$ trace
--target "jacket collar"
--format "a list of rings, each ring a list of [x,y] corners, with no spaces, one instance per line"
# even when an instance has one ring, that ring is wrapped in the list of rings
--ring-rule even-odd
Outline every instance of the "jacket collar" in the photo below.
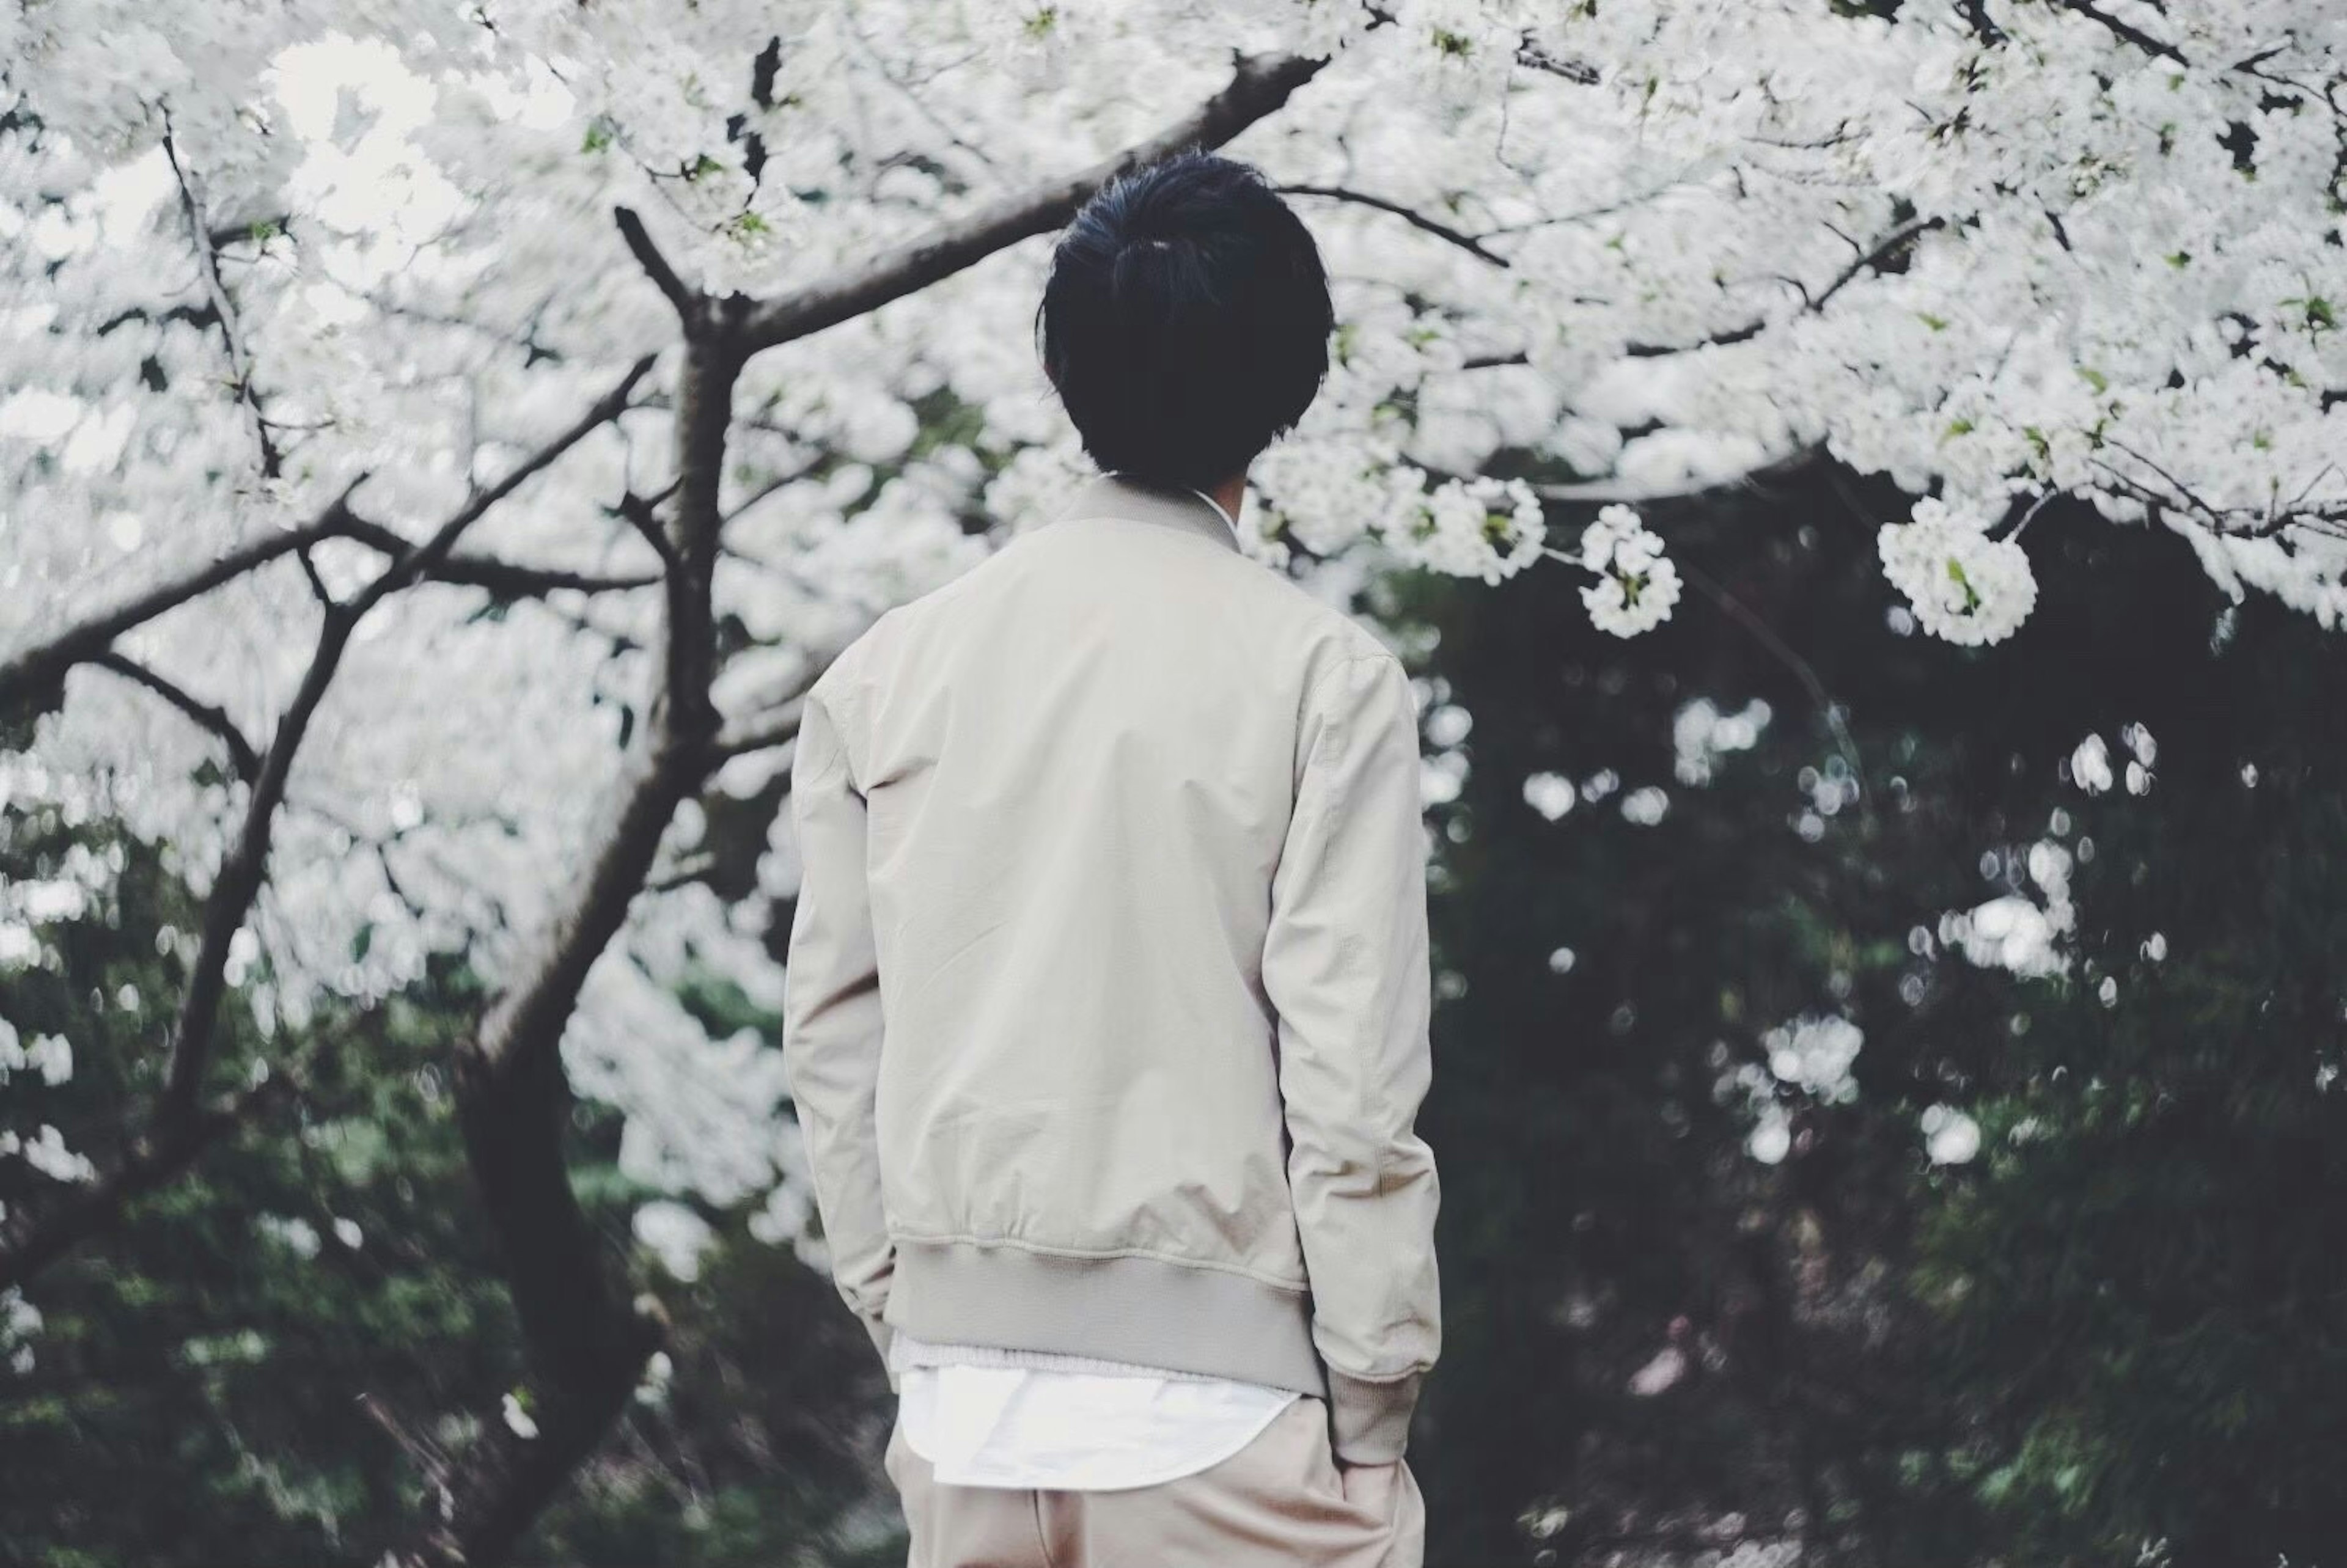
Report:
[[[1218,506],[1202,494],[1185,488],[1163,489],[1147,487],[1116,473],[1100,473],[1082,482],[1064,505],[1043,522],[1112,516],[1191,530],[1235,552],[1240,550],[1239,543]]]

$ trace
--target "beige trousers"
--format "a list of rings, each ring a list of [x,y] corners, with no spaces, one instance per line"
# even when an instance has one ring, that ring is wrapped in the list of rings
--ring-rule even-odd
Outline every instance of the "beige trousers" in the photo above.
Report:
[[[1239,1453],[1200,1472],[1153,1486],[1102,1491],[967,1487],[937,1483],[928,1464],[906,1444],[900,1425],[889,1440],[884,1465],[901,1497],[911,1536],[908,1568],[1423,1568],[1425,1529],[1423,1500],[1406,1463],[1354,1471],[1342,1479],[1331,1453],[1325,1400],[1306,1395],[1292,1402]]]

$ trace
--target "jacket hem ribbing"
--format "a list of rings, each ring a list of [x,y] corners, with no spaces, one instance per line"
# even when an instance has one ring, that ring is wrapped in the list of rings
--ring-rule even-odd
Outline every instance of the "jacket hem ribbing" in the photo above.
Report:
[[[1243,1380],[1327,1398],[1327,1376],[1311,1337],[1311,1297],[1225,1270],[1190,1266],[1147,1255],[1072,1256],[1033,1252],[1017,1246],[898,1239],[885,1314],[888,1325],[917,1339],[1052,1352]]]

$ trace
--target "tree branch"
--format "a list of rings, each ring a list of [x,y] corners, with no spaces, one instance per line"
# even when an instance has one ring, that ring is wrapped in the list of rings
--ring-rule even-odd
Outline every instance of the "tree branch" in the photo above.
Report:
[[[944,225],[881,261],[753,307],[743,323],[743,342],[753,353],[814,333],[929,285],[1007,246],[1063,224],[1092,192],[1121,173],[1190,146],[1217,147],[1282,107],[1292,94],[1323,67],[1326,60],[1268,53],[1237,57],[1232,81],[1194,112],[1161,133],[1091,167]]]
[[[261,771],[261,757],[223,707],[200,702],[182,688],[143,665],[119,653],[109,651],[93,661],[94,664],[150,690],[200,726],[221,739],[229,753],[231,765],[238,777],[249,784],[255,782]]]
[[[128,1199],[186,1168],[214,1135],[200,1101],[215,1045],[231,948],[265,883],[274,826],[294,760],[358,625],[384,598],[443,562],[463,532],[501,499],[591,431],[616,416],[653,360],[647,357],[579,420],[536,450],[502,480],[479,494],[420,544],[409,547],[353,599],[326,611],[311,661],[255,772],[240,827],[205,901],[199,949],[170,1032],[165,1088],[137,1153],[123,1168],[59,1208],[12,1212],[0,1236],[0,1280],[20,1281],[112,1223]]]
[[[224,251],[231,245],[248,241],[265,247],[268,239],[282,235],[292,239],[291,228],[292,218],[289,213],[276,212],[266,218],[241,224],[215,226],[205,231],[207,242],[215,252]]]
[[[93,660],[123,633],[276,560],[342,533],[354,519],[349,498],[368,476],[361,474],[312,521],[287,532],[242,545],[182,578],[163,584],[56,634],[0,663],[0,707],[17,701],[40,683],[75,664]]]
[[[1915,218],[1895,228],[1848,266],[1807,307],[1811,313],[1822,312],[1833,297],[1859,277],[1877,268],[1893,253],[1923,233],[1943,227],[1945,220],[1937,216]]]
[[[1583,60],[1560,58],[1552,55],[1530,38],[1521,39],[1514,56],[1516,62],[1528,67],[1563,77],[1578,85],[1592,86],[1598,84],[1603,77],[1597,68]]]
[[[1945,220],[1936,216],[1914,218],[1896,227],[1847,266],[1816,296],[1806,296],[1802,313],[1820,313],[1834,296],[1860,276],[1882,264],[1894,253],[1924,232],[1942,227]],[[1624,353],[1630,357],[1664,357],[1706,347],[1726,346],[1754,339],[1774,323],[1768,318],[1758,318],[1745,324],[1685,345],[1660,345],[1633,343],[1625,345]]]
[[[458,1051],[455,1066],[458,1114],[472,1173],[500,1247],[528,1351],[533,1436],[524,1437],[494,1412],[484,1416],[480,1436],[447,1473],[418,1540],[395,1559],[415,1568],[477,1568],[501,1561],[620,1415],[664,1327],[638,1310],[571,1186],[564,1145],[572,1099],[559,1048],[589,971],[624,924],[631,901],[646,886],[669,823],[716,762],[717,718],[709,691],[716,662],[712,585],[722,520],[717,507],[733,391],[744,354],[731,338],[689,335],[676,403],[676,501],[668,533],[661,685],[641,738],[628,759],[598,850],[516,974]]]
[[[2104,11],[2089,0],[2047,0],[2054,6],[2093,21],[2118,38],[2146,52],[2189,67],[2189,62],[2179,49]]]
[[[61,631],[0,663],[0,708],[18,701],[48,678],[97,657],[124,633],[288,555],[298,555],[327,538],[349,538],[382,550],[398,562],[414,558],[379,580],[385,594],[421,578],[528,594],[569,587],[590,592],[648,587],[655,579],[632,577],[600,578],[512,564],[484,557],[450,556],[447,544],[411,543],[394,530],[356,516],[350,497],[368,476],[363,473],[313,520],[292,530],[239,547],[205,566]],[[478,493],[442,528],[450,541],[595,428],[632,407],[627,396],[657,361],[650,355],[639,360],[617,386],[572,425],[544,443],[495,485]]]
[[[225,343],[237,398],[247,409],[259,447],[261,475],[272,479],[281,476],[283,457],[275,446],[253,382],[253,366],[242,337],[235,307],[220,275],[212,232],[187,174],[179,159],[167,112],[162,146],[177,182],[182,210],[187,221],[200,276]]]
[[[339,610],[341,605],[326,584],[317,566],[312,549],[305,548],[296,553],[296,559],[312,591],[313,600],[330,615]]]
[[[2266,538],[2297,528],[2333,538],[2347,538],[2347,500],[2307,507],[2303,500],[2335,468],[2335,465],[2320,473],[2289,503],[2262,509],[2242,507],[2221,507],[2203,497],[2177,476],[2142,452],[2114,439],[2108,445],[2151,470],[2168,488],[2164,493],[2099,457],[2092,460],[2123,493],[2157,512],[2188,518],[2204,529],[2222,537]]]
[[[659,583],[657,573],[603,575],[514,562],[492,555],[454,552],[424,576],[432,582],[483,588],[499,599],[538,598],[559,589],[590,594],[635,590]],[[411,547],[411,541],[385,526],[354,518],[340,532],[341,536],[361,542],[388,557],[395,557]]]
[[[749,494],[742,497],[726,515],[726,522],[730,524],[769,497],[813,476],[832,459],[825,454],[811,459],[795,468],[773,475]]]
[[[1958,8],[1970,30],[1983,45],[1993,47],[2006,43],[2007,36],[1987,14],[1985,0],[1960,0]]]
[[[425,540],[409,547],[352,602],[351,614],[362,614],[383,599],[441,567],[462,534],[525,482],[550,465],[584,437],[626,411],[635,385],[652,369],[658,356],[650,354],[641,357],[610,390],[570,425],[541,445],[494,484],[481,490]]]
[[[653,496],[642,496],[630,491],[625,493],[612,509],[615,515],[628,523],[654,551],[665,567],[674,567],[676,560],[675,551],[661,523],[657,508],[673,489],[672,486]]]
[[[1502,270],[1512,266],[1508,259],[1489,249],[1479,238],[1437,221],[1400,203],[1346,187],[1309,185],[1286,185],[1274,188],[1282,193],[1317,196],[1359,204],[1389,213],[1422,231],[1434,235]]]
[[[620,206],[614,209],[615,220],[627,246],[641,268],[686,322],[691,323],[698,313],[702,296],[683,282],[655,244],[641,218],[630,207]]]

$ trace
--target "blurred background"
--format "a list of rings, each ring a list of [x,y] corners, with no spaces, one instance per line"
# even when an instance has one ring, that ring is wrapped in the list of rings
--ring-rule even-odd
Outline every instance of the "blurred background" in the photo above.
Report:
[[[2347,9],[2333,0],[1249,0],[321,3],[0,0],[0,1562],[80,1568],[305,1564],[871,1568],[903,1561],[882,1367],[830,1285],[777,1042],[796,863],[784,810],[799,692],[873,617],[962,570],[1084,468],[1030,352],[1050,237],[1116,168],[1191,143],[1258,162],[1322,241],[1341,322],[1322,402],[1254,471],[1242,543],[1393,642],[1419,687],[1436,964],[1435,1084],[1419,1126],[1440,1163],[1444,1346],[1411,1441],[1440,1568],[2311,1568],[2347,1540]]]
[[[1446,1351],[1412,1450],[1433,1522],[1430,1562],[1453,1563],[2106,1563],[2138,1541],[2195,1562],[2322,1562],[2342,1518],[2336,1464],[2347,1394],[2347,1116],[2336,956],[2347,948],[2347,801],[2338,786],[2342,666],[2324,630],[2265,602],[2229,606],[2191,564],[2042,518],[2044,606],[2007,654],[1951,650],[1912,636],[1870,562],[1866,487],[1830,471],[1667,519],[1708,604],[1631,646],[1588,629],[1553,578],[1486,589],[1412,573],[1378,579],[1366,600],[1415,640],[1436,795],[1437,1081],[1424,1127],[1443,1167]],[[17,1560],[81,1564],[324,1561],[399,1535],[416,1464],[398,1428],[497,1401],[522,1355],[468,1180],[441,1061],[477,999],[461,966],[445,966],[351,1037],[336,1017],[299,1127],[231,1146],[47,1278],[5,1407],[0,1540]],[[659,1373],[516,1559],[538,1563],[885,1563],[902,1549],[878,1451],[891,1411],[876,1359],[821,1274],[755,1236],[756,1205],[694,1209],[714,1240],[680,1274],[629,1223],[648,1198],[616,1169],[616,1117],[576,1111],[574,1176],[587,1207],[671,1326]],[[155,935],[190,920],[189,891],[104,825],[19,808],[6,816],[5,872],[24,879],[75,852],[128,854],[118,910],[45,927],[65,962],[0,985],[11,1045],[55,1035],[76,1042],[70,1079],[12,1073],[9,1095],[77,1143],[106,1125],[149,1041],[118,995],[166,989],[175,967]],[[774,1014],[719,989],[683,997],[718,1030],[777,1030]],[[33,1178],[0,1164],[12,1203]],[[240,1014],[231,1061],[255,1049]]]

